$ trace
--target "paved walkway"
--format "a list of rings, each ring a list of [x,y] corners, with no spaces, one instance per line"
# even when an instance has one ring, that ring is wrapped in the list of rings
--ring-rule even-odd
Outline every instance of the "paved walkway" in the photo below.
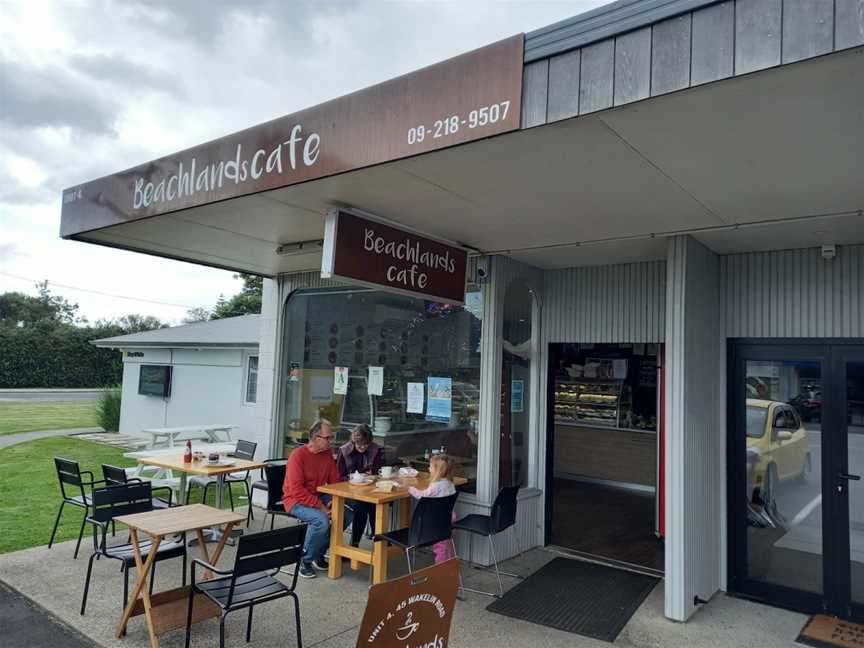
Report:
[[[41,438],[59,436],[64,436],[93,433],[102,432],[102,428],[98,427],[92,427],[88,428],[77,428],[58,430],[34,431],[0,436],[0,449],[22,442]]]

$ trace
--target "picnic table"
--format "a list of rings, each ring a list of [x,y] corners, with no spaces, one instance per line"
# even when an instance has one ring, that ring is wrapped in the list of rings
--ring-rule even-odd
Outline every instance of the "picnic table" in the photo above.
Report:
[[[216,424],[207,424],[154,428],[145,428],[142,432],[152,435],[151,448],[157,448],[161,444],[165,444],[169,447],[174,447],[176,441],[185,441],[191,439],[199,439],[206,440],[211,443],[231,442],[231,431],[240,427],[235,424],[228,424],[218,423]]]
[[[152,569],[159,544],[166,535],[195,531],[199,539],[204,560],[212,565],[217,563],[233,527],[245,520],[245,515],[221,510],[201,504],[195,504],[115,517],[116,522],[124,524],[128,527],[138,576],[137,581],[116,630],[116,638],[122,637],[132,616],[144,614],[152,648],[158,648],[158,635],[185,626],[190,585],[149,595],[148,579],[152,577]],[[203,596],[198,594],[192,622],[221,615],[219,608]],[[209,556],[203,537],[203,530],[210,527],[224,525],[224,532],[212,556]],[[139,532],[149,536],[152,541],[146,561],[141,558]],[[209,578],[213,575],[207,572],[204,578]]]

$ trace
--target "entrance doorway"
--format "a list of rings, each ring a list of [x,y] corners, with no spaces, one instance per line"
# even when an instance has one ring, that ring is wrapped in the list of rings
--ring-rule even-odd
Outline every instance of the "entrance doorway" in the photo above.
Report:
[[[800,341],[745,340],[732,342],[730,347],[728,413],[729,542],[730,592],[806,612],[823,612],[854,620],[864,620],[864,345],[864,340]]]
[[[546,543],[580,556],[661,576],[664,569],[664,551],[659,523],[658,438],[661,385],[662,346],[658,344],[586,344],[549,344],[549,387],[547,435],[547,511]]]

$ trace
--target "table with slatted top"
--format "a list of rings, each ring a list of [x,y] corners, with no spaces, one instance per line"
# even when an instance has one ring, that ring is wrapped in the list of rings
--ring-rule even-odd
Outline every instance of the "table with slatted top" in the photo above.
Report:
[[[195,504],[115,517],[115,521],[128,526],[137,572],[137,581],[116,630],[116,636],[120,639],[125,633],[130,617],[144,614],[152,648],[158,648],[158,634],[185,626],[189,586],[158,592],[151,597],[147,586],[159,545],[165,536],[194,531],[198,537],[204,560],[214,566],[219,559],[233,527],[246,519],[244,514],[226,511],[202,504]],[[201,595],[196,598],[193,622],[220,615],[219,608]],[[209,555],[203,537],[203,530],[215,526],[224,528],[221,538],[212,555]],[[142,560],[139,544],[139,532],[151,537],[152,543],[146,560]],[[212,577],[212,573],[205,573],[204,579]]]
[[[407,488],[411,486],[423,491],[428,485],[429,473],[418,473],[417,477],[403,477],[395,476],[390,479],[399,483],[399,487],[389,492],[378,490],[374,484],[357,485],[347,482],[340,482],[319,487],[317,491],[332,496],[330,556],[328,574],[329,578],[334,579],[340,578],[342,574],[342,556],[350,559],[351,568],[357,570],[361,564],[370,565],[372,570],[372,583],[376,584],[387,580],[387,561],[388,553],[385,542],[374,542],[372,551],[345,544],[343,535],[345,500],[355,500],[375,504],[374,532],[378,534],[388,531],[390,505],[395,502],[399,502],[399,528],[409,527],[411,519],[411,496]],[[468,480],[460,476],[454,476],[453,481],[456,486],[465,485]],[[392,553],[401,553],[401,548],[391,547]]]

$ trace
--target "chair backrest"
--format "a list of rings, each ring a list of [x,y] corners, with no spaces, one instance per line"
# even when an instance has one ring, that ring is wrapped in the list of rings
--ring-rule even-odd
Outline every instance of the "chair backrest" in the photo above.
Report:
[[[253,460],[255,452],[257,448],[257,444],[258,443],[244,440],[237,440],[234,456],[239,459],[249,460]]]
[[[286,472],[287,460],[269,461],[264,467],[265,478],[267,482],[267,509],[271,511],[283,498],[283,490]]]
[[[84,494],[84,488],[79,463],[59,457],[54,457],[54,461],[62,496],[65,499],[80,495],[83,502]],[[79,492],[68,495],[66,489],[66,485],[76,487]]]
[[[297,564],[303,555],[303,546],[307,528],[305,523],[241,536],[238,539],[227,604],[231,605],[237,578],[250,574]],[[295,568],[291,590],[296,584],[297,572]]]
[[[450,496],[437,498],[425,497],[419,500],[413,514],[409,531],[409,545],[417,547],[424,547],[450,538],[452,534],[452,513],[459,493],[455,493]]]
[[[509,486],[501,489],[494,502],[491,511],[491,532],[494,534],[498,533],[513,525],[516,521],[518,486]]]
[[[101,466],[104,478],[107,485],[119,485],[126,484],[128,480],[126,472],[124,468],[119,467],[107,464],[102,464]]]
[[[92,494],[93,504],[92,518],[101,522],[107,522],[118,516],[145,512],[153,510],[151,486],[149,482],[115,485],[94,489]]]

